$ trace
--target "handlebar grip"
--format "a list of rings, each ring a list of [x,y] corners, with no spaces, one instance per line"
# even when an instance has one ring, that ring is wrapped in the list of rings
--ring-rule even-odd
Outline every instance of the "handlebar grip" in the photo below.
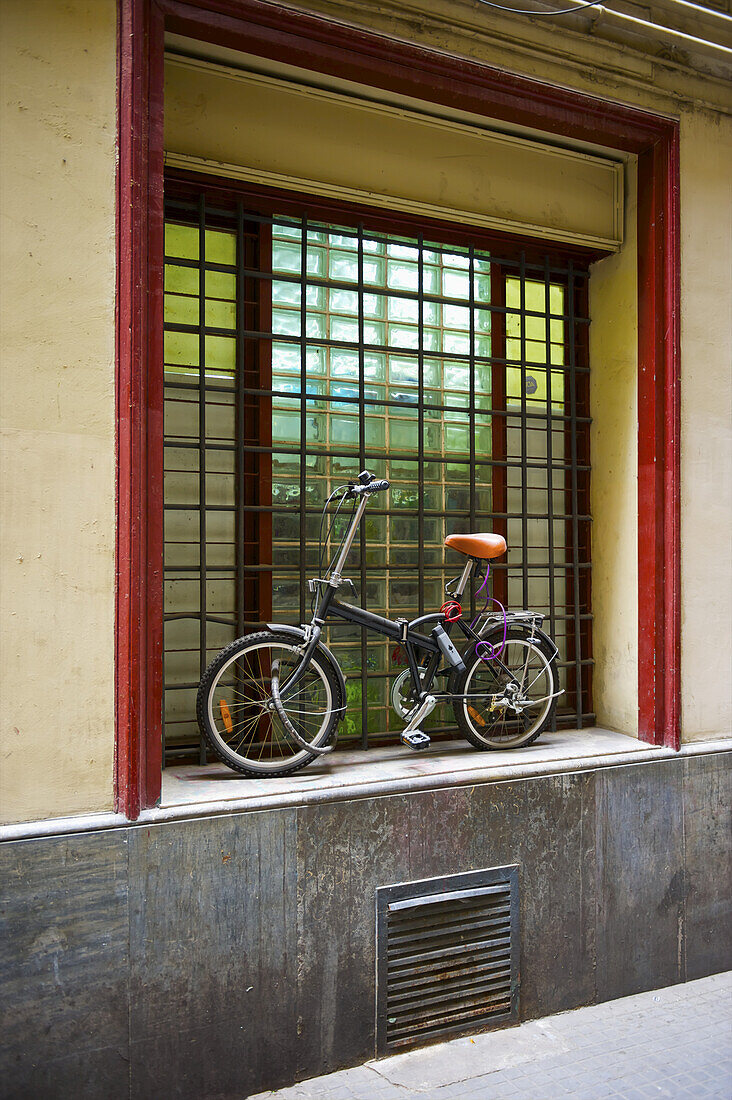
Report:
[[[390,482],[385,479],[380,480],[373,480],[366,488],[369,494],[376,492],[385,491],[390,488]]]

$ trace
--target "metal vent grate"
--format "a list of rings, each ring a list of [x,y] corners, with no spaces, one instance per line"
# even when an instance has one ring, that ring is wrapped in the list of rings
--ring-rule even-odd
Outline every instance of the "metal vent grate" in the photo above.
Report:
[[[377,891],[377,1052],[381,1054],[427,1042],[451,1032],[478,1030],[518,1018],[518,867],[510,866],[382,888]]]

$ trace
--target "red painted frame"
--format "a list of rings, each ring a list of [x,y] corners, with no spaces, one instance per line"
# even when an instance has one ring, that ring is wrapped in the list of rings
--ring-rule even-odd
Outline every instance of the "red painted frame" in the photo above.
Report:
[[[159,799],[161,754],[162,615],[162,382],[152,367],[161,361],[162,322],[163,36],[165,30],[425,100],[638,154],[638,162],[639,652],[639,734],[645,741],[679,747],[679,604],[679,127],[673,120],[491,68],[262,0],[119,0],[119,101],[117,391],[118,408],[117,665],[116,804],[131,819]]]

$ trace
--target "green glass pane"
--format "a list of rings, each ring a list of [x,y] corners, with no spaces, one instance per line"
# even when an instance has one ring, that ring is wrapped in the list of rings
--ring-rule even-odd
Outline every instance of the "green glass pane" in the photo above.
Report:
[[[380,381],[384,381],[386,377],[386,355],[370,352],[365,355],[364,362],[364,375],[366,380]]]
[[[199,321],[199,298],[170,294],[165,294],[164,303],[164,321],[169,323],[197,325]]]
[[[411,324],[417,324],[419,319],[419,303],[414,299],[398,297],[389,297],[387,300],[388,316],[390,321],[396,321],[407,322]]]
[[[369,345],[382,346],[385,344],[385,336],[386,326],[382,323],[371,321],[364,324],[364,342]]]
[[[354,447],[358,447],[359,437],[359,422],[357,416],[335,415],[331,414],[330,419],[330,441],[333,446]]]
[[[321,278],[324,277],[326,269],[326,258],[327,254],[325,249],[316,247],[309,246],[307,252],[307,271],[309,275],[313,275]]]
[[[527,316],[525,324],[525,335],[527,340],[538,341],[546,341],[546,321],[544,317],[537,317]]]
[[[553,314],[564,314],[565,310],[565,291],[563,287],[552,284],[550,287],[550,299],[549,297],[550,311]]]
[[[415,326],[409,326],[397,324],[389,324],[388,340],[389,346],[418,349],[419,345],[419,329]]]
[[[386,316],[386,299],[384,295],[378,294],[370,294],[366,293],[363,298],[364,308],[364,314],[365,318],[382,319]]]
[[[448,304],[443,307],[443,323],[446,328],[467,331],[470,329],[470,310],[465,307]]]
[[[458,481],[469,481],[470,473],[470,468],[468,464],[464,463],[448,462],[445,466],[445,476],[447,480],[451,482]]]
[[[308,313],[306,320],[306,333],[308,338],[313,339],[326,339],[328,334],[328,318],[326,314]],[[299,332],[300,314],[298,314],[298,330]]]
[[[476,426],[474,435],[475,445],[475,453],[477,458],[490,458],[492,446],[492,435],[490,426]]]
[[[273,238],[285,238],[294,239],[300,242],[301,236],[301,230],[299,226],[280,223],[273,224]]]
[[[468,366],[464,364],[447,361],[444,362],[444,387],[453,390],[459,390],[468,391],[470,387],[470,374]]]
[[[168,222],[165,226],[165,255],[186,259],[199,259],[199,233],[197,227],[179,225]]]
[[[352,253],[337,251],[330,251],[329,272],[330,278],[343,282],[358,282],[358,261],[356,256]]]
[[[443,272],[443,295],[447,297],[465,300],[469,298],[469,276],[467,272],[458,271],[446,268]]]
[[[353,379],[358,380],[359,374],[359,360],[358,353],[336,348],[330,349],[330,367],[332,377],[340,379]]]
[[[434,454],[438,454],[442,453],[442,427],[441,423],[433,423],[427,422],[424,426],[424,451]]]
[[[480,303],[490,303],[491,299],[491,282],[490,275],[484,275],[476,274],[474,277],[474,296],[476,301]]]
[[[336,248],[346,250],[357,251],[358,247],[358,240],[356,235],[351,235],[331,233],[329,237],[329,241],[331,248]]]
[[[405,357],[393,355],[389,357],[389,379],[392,384],[407,384],[416,387],[418,383],[419,369],[417,357]]]
[[[331,339],[351,343],[357,343],[359,339],[359,326],[357,321],[339,317],[331,317]]]
[[[418,445],[418,424],[416,420],[412,422],[394,419],[390,416],[389,425],[389,444],[392,449],[398,451],[409,452],[417,449]]]
[[[491,336],[477,335],[474,341],[474,354],[480,357],[489,358],[492,354]]]
[[[490,333],[492,321],[490,310],[480,309],[474,310],[474,323],[475,331],[479,333]]]
[[[237,283],[236,276],[232,273],[213,271],[206,271],[205,276],[205,287],[207,296],[234,301],[236,297],[236,287]]]
[[[328,419],[325,414],[308,414],[305,421],[306,429],[306,442],[311,445],[317,445],[324,446],[327,442],[327,423]]]
[[[443,351],[447,354],[461,354],[468,355],[470,352],[470,338],[468,334],[445,330],[443,334]]]
[[[301,263],[301,252],[299,244],[287,241],[274,241],[272,248],[272,268],[273,272],[281,271],[299,274]]]
[[[359,309],[358,292],[340,289],[334,289],[330,291],[330,310],[337,313],[344,313],[353,316],[358,317]],[[372,299],[376,296],[370,295]]]
[[[236,329],[236,304],[232,302],[207,299],[206,303],[205,320],[206,325],[213,328]]]
[[[387,266],[387,284],[390,289],[396,289],[407,290],[417,292],[419,285],[419,274],[417,264],[404,262],[396,260],[389,260]]]
[[[276,279],[272,281],[272,299],[273,305],[285,304],[299,306],[301,299],[301,289],[299,284],[287,282]],[[308,293],[313,290],[317,288],[308,288]]]
[[[545,308],[545,283],[532,280],[525,280],[524,286],[525,308],[532,311],[543,312]]]
[[[440,295],[442,291],[441,269],[438,266],[423,266],[423,292],[426,294]]]
[[[199,363],[199,339],[197,334],[174,332],[164,332],[164,363],[172,365],[186,365],[198,367]]]
[[[165,291],[183,294],[199,295],[199,273],[196,267],[185,267],[166,263],[165,270]]]
[[[233,371],[236,363],[236,342],[235,338],[212,336],[207,336],[205,342],[206,369]]]
[[[299,347],[289,344],[273,342],[272,349],[272,358],[273,370],[281,372],[299,372],[301,368],[301,356]]]
[[[386,286],[386,267],[385,260],[374,257],[364,257],[364,284],[382,287]]]
[[[323,287],[309,285],[306,289],[306,301],[308,309],[323,311],[327,309],[328,295],[327,289]]]
[[[278,443],[299,444],[300,438],[300,420],[299,413],[295,412],[273,412],[272,417],[272,430],[273,446]]]
[[[370,416],[365,417],[365,442],[367,448],[373,450],[385,447],[386,423],[383,417],[378,418]]]
[[[207,229],[205,235],[206,260],[210,262],[231,265],[236,265],[236,233]]]

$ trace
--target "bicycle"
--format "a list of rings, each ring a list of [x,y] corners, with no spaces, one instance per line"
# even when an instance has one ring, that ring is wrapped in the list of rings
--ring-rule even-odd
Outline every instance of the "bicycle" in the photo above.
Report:
[[[452,534],[444,544],[467,557],[462,573],[445,585],[447,600],[438,612],[393,620],[336,598],[340,588],[354,585],[342,572],[369,499],[390,486],[364,470],[357,479],[335,489],[326,500],[321,518],[319,572],[323,564],[323,524],[332,500],[341,497],[325,538],[326,550],[345,501],[352,500],[351,517],[324,575],[308,581],[314,604],[310,623],[299,626],[275,624],[235,640],[215,657],[202,677],[197,694],[197,718],[203,735],[216,756],[234,770],[252,776],[266,777],[289,774],[333,750],[347,703],[345,677],[336,659],[320,638],[329,617],[355,624],[392,639],[404,648],[408,665],[392,685],[391,702],[398,715],[407,721],[399,739],[415,751],[428,747],[431,737],[420,727],[440,701],[451,701],[458,729],[475,748],[485,750],[521,748],[536,740],[552,721],[559,694],[556,645],[542,629],[543,615],[529,611],[487,611],[492,598],[487,595],[484,609],[468,624],[460,601],[475,569],[506,552],[506,540],[499,534]],[[456,626],[467,641],[461,653],[450,636]],[[448,678],[443,690],[434,688],[437,677]],[[479,594],[485,589],[490,568],[487,563]]]

